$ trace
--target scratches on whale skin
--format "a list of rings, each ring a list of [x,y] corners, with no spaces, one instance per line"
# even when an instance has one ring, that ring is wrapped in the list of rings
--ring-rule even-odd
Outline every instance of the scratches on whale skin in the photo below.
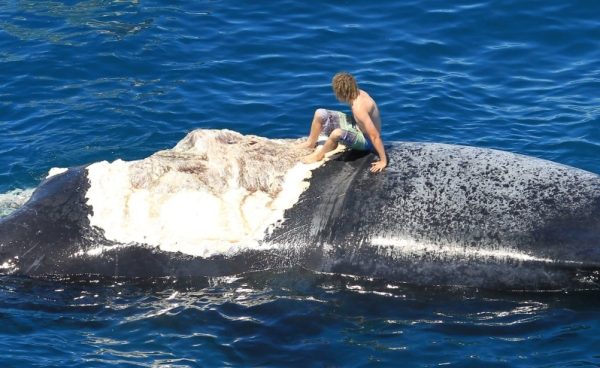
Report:
[[[27,268],[25,272],[28,274],[35,273],[35,272],[40,266],[42,261],[45,257],[47,255],[43,254],[42,254],[34,260],[34,262]]]
[[[284,232],[269,240],[269,244],[270,243],[276,244],[280,239],[284,239],[284,241],[287,241],[286,237],[290,235],[295,235],[293,234],[298,233],[304,230],[311,225],[309,224],[305,224],[305,225],[289,228],[289,230],[285,230]]]
[[[310,236],[314,237],[320,234],[320,238],[326,242],[329,240],[320,233],[326,228],[335,229],[335,223],[340,216],[343,209],[347,194],[354,180],[361,170],[357,170],[350,166],[345,166],[341,171],[340,175],[335,176],[327,185],[336,189],[332,191],[324,191],[322,196],[320,196],[320,201],[317,207],[313,213],[310,229]],[[331,237],[333,234],[329,234]]]
[[[38,247],[39,243],[36,243],[25,252],[20,256],[23,257],[24,257],[37,247]]]

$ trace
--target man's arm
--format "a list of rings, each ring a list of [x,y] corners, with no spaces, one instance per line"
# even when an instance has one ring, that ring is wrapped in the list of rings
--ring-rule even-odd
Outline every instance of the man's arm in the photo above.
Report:
[[[364,131],[362,132],[366,134],[373,145],[378,155],[380,160],[376,162],[372,163],[370,171],[373,172],[379,172],[383,170],[387,165],[387,159],[383,143],[381,139],[380,134],[371,119],[369,115],[366,111],[360,109],[356,109],[356,111],[353,111],[355,117],[361,125]]]

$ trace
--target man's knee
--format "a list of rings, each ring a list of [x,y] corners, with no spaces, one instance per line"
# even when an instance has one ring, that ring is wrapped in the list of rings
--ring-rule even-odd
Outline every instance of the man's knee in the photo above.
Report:
[[[329,136],[332,139],[336,141],[336,142],[340,140],[343,134],[343,130],[339,128],[337,128],[333,130]]]
[[[315,112],[314,117],[320,120],[321,123],[324,123],[327,119],[327,114],[328,116],[327,110],[322,108],[318,108]]]

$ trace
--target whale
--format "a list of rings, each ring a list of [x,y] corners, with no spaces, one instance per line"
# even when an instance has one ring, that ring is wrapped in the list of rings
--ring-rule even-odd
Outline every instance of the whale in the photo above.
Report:
[[[374,278],[420,285],[440,285],[527,290],[600,288],[600,175],[539,158],[487,148],[424,142],[387,142],[388,167],[381,174],[368,171],[375,154],[348,150],[333,154],[324,162],[308,165],[298,163],[305,150],[297,148],[295,140],[274,140],[230,131],[197,129],[189,134],[173,148],[137,161],[100,162],[51,172],[22,207],[0,220],[0,273],[38,277],[53,275],[91,275],[140,278],[167,277],[181,278],[230,276],[257,271],[298,267],[319,273]]]

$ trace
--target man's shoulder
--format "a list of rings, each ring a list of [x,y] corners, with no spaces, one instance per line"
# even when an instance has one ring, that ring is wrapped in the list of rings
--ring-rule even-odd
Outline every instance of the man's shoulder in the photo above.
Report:
[[[371,110],[371,106],[375,103],[373,99],[366,92],[362,90],[359,91],[363,92],[357,98],[352,105],[352,110],[355,111],[363,111],[367,112]]]

